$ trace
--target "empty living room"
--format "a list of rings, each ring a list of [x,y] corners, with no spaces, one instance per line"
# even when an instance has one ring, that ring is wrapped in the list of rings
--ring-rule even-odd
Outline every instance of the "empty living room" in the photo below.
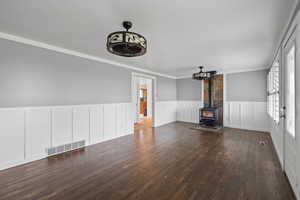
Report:
[[[171,0],[159,1],[123,0],[25,0],[0,0],[0,200],[300,200],[300,0],[193,0],[189,1]]]

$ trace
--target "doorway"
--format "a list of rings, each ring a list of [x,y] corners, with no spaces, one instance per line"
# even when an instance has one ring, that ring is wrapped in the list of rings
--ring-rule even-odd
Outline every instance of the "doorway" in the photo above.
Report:
[[[155,103],[154,99],[155,83],[155,77],[150,76],[142,74],[134,73],[133,72],[132,79],[132,99],[134,106],[134,118],[135,128],[152,128],[154,123],[154,107]]]

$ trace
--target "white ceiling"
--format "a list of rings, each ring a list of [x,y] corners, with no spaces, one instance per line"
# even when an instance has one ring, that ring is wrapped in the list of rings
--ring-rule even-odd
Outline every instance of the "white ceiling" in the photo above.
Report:
[[[271,62],[276,46],[291,13],[296,0],[191,0],[187,1],[179,0],[76,0],[0,0],[0,32],[16,35],[72,50],[137,67],[173,76],[181,76],[188,75],[193,71],[197,70],[196,66],[201,65],[220,70],[244,70],[266,68]],[[148,53],[142,57],[130,58],[119,57],[106,52],[106,37],[111,32],[122,30],[121,23],[125,20],[131,20],[134,25],[132,31],[137,32],[145,36],[148,41]]]

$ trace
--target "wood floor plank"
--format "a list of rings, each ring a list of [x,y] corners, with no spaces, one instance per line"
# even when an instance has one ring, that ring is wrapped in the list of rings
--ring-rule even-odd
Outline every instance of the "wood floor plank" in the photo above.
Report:
[[[102,143],[87,147],[83,150],[66,153],[6,170],[0,171],[0,200],[35,200],[39,199],[46,200],[72,200],[76,199],[85,200],[103,199],[108,200],[131,200],[135,199],[148,200],[158,199],[163,200],[251,200],[295,200],[292,191],[282,171],[269,134],[265,133],[226,128],[220,133],[207,132],[189,129],[193,126],[188,123],[175,122],[155,129],[147,126],[137,126],[134,135],[126,136]],[[266,145],[259,144],[261,140],[266,141]]]

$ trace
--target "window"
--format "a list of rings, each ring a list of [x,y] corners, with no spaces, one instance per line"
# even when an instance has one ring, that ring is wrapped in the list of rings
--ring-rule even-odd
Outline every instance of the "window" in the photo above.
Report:
[[[296,53],[295,44],[288,52],[286,55],[286,77],[285,75],[286,81],[286,92],[285,90],[286,96],[285,94],[286,102],[286,128],[289,133],[294,137],[295,137],[295,65]]]
[[[280,106],[280,97],[279,93],[280,83],[279,84],[280,78],[279,73],[280,67],[280,63],[278,59],[274,62],[274,63],[270,70],[268,74],[268,99],[267,97],[268,103],[268,113],[273,120],[277,123],[279,123],[280,113],[279,114]]]

